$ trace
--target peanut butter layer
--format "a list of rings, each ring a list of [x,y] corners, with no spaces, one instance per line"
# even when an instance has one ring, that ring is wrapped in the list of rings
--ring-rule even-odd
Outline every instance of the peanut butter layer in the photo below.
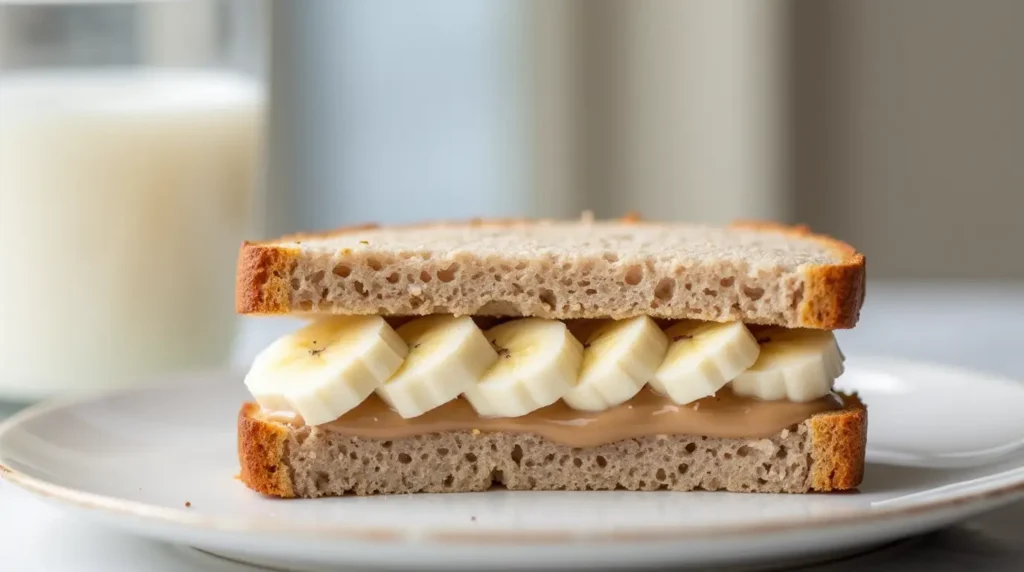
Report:
[[[659,435],[685,435],[730,438],[760,438],[769,437],[818,413],[842,409],[842,399],[835,393],[811,402],[765,401],[735,395],[728,389],[690,404],[680,406],[646,387],[642,392],[625,404],[600,412],[576,411],[560,401],[520,417],[511,418],[481,417],[464,398],[459,398],[415,418],[404,419],[374,395],[338,419],[320,427],[349,436],[376,439],[397,439],[416,435],[454,431],[506,432],[536,434],[554,442],[573,447],[592,447],[628,439]],[[264,411],[264,419],[302,425],[301,418]]]

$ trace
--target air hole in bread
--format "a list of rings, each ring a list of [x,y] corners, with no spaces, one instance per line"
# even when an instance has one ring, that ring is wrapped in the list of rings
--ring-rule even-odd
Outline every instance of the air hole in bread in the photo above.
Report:
[[[742,458],[748,456],[750,449],[748,446],[741,446],[737,451],[737,455]]]
[[[521,271],[527,268],[527,263],[525,262],[520,262],[515,266],[515,270],[520,271]]]
[[[372,270],[376,271],[380,271],[383,266],[379,260],[375,258],[368,258],[366,262],[367,266],[369,266]]]
[[[720,280],[719,282],[722,287],[731,287],[734,283],[736,278],[732,277],[728,277]]]
[[[592,288],[590,288],[585,291],[585,294],[589,295],[593,295],[597,293],[597,290]]]
[[[502,271],[507,273],[512,272],[513,269],[511,265],[506,264],[502,264],[501,263],[500,268]]]
[[[301,286],[301,282],[299,278],[291,278],[290,283],[292,290],[299,290],[300,286]]]
[[[550,309],[555,309],[557,302],[555,295],[552,290],[544,288],[540,290],[539,298],[543,304],[547,306]]]
[[[595,460],[597,465],[602,468],[606,467],[607,465],[607,461],[604,456],[598,455]]]
[[[412,462],[412,457],[406,453],[400,453],[397,458],[398,461],[403,464],[408,464]]]
[[[468,462],[473,463],[477,461],[477,457],[475,454],[471,453],[466,453],[465,458]]]
[[[420,272],[420,281],[426,283],[431,282],[432,278],[431,274],[428,271],[424,270]]]
[[[667,476],[666,472],[663,468],[659,468],[656,473],[655,476],[658,481],[662,481],[666,480]]]
[[[624,280],[626,284],[633,286],[639,284],[643,276],[643,268],[638,265],[633,265],[627,269]]]
[[[357,280],[355,281],[353,286],[356,291],[360,296],[367,297],[369,293],[365,287],[362,282]]]
[[[769,482],[767,480],[762,478],[758,478],[757,483],[758,481],[758,485],[765,485]]]
[[[680,475],[685,475],[688,471],[689,467],[688,464],[683,463],[678,465],[677,470]]]
[[[438,448],[436,451],[439,456],[446,456],[449,452],[450,451],[446,448]]]
[[[518,467],[523,457],[523,451],[520,445],[516,444],[513,449],[511,453],[511,457],[512,461],[516,463]]]
[[[424,300],[423,299],[416,296],[412,296],[411,298],[410,296],[410,305],[414,310],[422,305]]]
[[[303,311],[311,311],[313,307],[313,302],[310,300],[303,300],[298,303],[300,309]]]
[[[686,445],[685,450],[686,453],[691,454],[696,450],[696,444],[691,442]]]
[[[445,283],[453,281],[455,277],[456,272],[458,271],[459,267],[458,263],[452,263],[448,267],[437,272],[437,277],[440,281]]]
[[[750,299],[754,301],[759,300],[763,296],[764,292],[764,288],[755,288],[744,286],[742,290],[744,295]]]
[[[690,283],[685,283],[684,286],[687,291],[691,291],[692,289],[692,284]]]
[[[583,463],[582,459],[575,457],[574,459],[573,457],[573,462],[574,466],[578,468],[582,467]]]
[[[387,278],[387,282],[393,284],[397,283],[400,278],[400,275],[396,272],[392,272]]]
[[[337,264],[332,268],[332,273],[342,278],[347,278],[351,273],[351,267],[345,264]]]
[[[709,296],[717,296],[718,292],[714,290],[708,288],[704,288],[703,293],[704,295]]]
[[[663,301],[667,301],[671,300],[674,294],[674,290],[676,283],[674,279],[668,278],[663,278],[658,283],[654,291],[655,297]]]
[[[608,252],[603,255],[603,259],[609,263],[616,263],[619,259],[618,255],[614,253]]]
[[[786,458],[788,452],[786,447],[784,446],[780,446],[779,449],[776,454],[776,458],[782,459]]]
[[[329,287],[325,287],[321,289],[319,301],[324,304],[329,293]]]

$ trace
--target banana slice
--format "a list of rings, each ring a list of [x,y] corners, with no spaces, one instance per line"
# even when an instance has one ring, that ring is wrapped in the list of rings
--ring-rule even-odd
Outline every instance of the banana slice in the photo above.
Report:
[[[683,405],[714,394],[754,363],[759,355],[760,348],[755,338],[742,322],[721,323],[686,320],[670,326],[665,332],[670,342],[665,358],[650,382],[651,387],[660,393],[667,395],[676,404]]]
[[[404,418],[416,417],[455,398],[475,384],[487,369],[498,360],[498,354],[470,316],[432,315],[413,320],[399,327],[397,332],[409,347],[409,353],[401,368],[375,392]]]
[[[811,401],[823,397],[831,391],[834,380],[844,372],[844,358],[839,349],[834,335],[829,331],[802,329],[767,328],[757,332],[756,338],[760,345],[761,351],[755,363],[732,381],[731,386],[735,394],[767,400],[787,400],[799,402]]]
[[[573,409],[588,411],[602,411],[620,404],[634,397],[653,376],[665,355],[669,339],[649,316],[639,316],[634,318],[609,322],[600,327],[587,338],[577,386],[562,398]]]
[[[358,405],[387,379],[399,369],[408,351],[406,344],[384,320],[377,316],[338,316],[317,321],[275,341],[257,356],[244,382],[260,406],[268,410],[289,411],[300,415],[307,424],[315,425],[332,421]]]
[[[465,397],[481,416],[506,417],[518,417],[556,402],[575,386],[583,354],[583,346],[560,321],[536,318],[525,318],[504,323],[486,331],[485,336],[497,350],[499,358],[484,374],[480,381],[465,390]]]

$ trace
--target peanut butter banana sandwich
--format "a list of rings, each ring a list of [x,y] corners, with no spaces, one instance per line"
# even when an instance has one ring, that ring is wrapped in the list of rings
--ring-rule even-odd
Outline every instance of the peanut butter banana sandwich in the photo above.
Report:
[[[844,357],[832,332],[856,325],[864,297],[865,260],[852,246],[801,228],[748,222],[724,227],[631,220],[597,221],[476,221],[393,227],[366,226],[243,244],[237,264],[236,307],[241,314],[299,316],[309,320],[305,326],[273,342],[256,357],[244,381],[252,397],[238,415],[238,448],[242,482],[257,492],[282,497],[483,491],[494,486],[526,490],[718,490],[767,493],[824,492],[856,488],[862,479],[867,423],[865,407],[856,396],[833,391],[833,382],[844,372]]]

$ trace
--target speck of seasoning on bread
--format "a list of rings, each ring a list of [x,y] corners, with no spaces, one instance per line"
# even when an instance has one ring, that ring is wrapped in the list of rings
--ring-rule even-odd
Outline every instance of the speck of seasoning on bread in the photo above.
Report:
[[[364,245],[368,245],[370,244],[369,241],[365,240],[361,240],[360,239],[359,244]]]
[[[475,522],[477,519],[477,517],[475,516],[471,516],[471,521]]]
[[[472,428],[472,433],[475,437],[475,435],[480,435],[481,433],[481,431],[479,429],[475,428],[473,430]]]
[[[186,501],[185,503],[185,507],[191,507],[191,503],[190,501]]]

